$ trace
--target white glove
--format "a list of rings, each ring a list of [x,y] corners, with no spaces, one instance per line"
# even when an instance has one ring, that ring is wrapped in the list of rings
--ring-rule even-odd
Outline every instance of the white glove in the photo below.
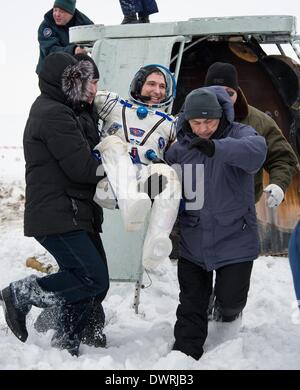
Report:
[[[278,185],[274,184],[269,184],[264,190],[265,193],[267,193],[267,206],[270,208],[278,207],[281,203],[284,197],[284,193],[283,191]]]
[[[95,203],[99,205],[103,208],[111,209],[115,209],[117,205],[117,201],[115,197],[114,193],[110,184],[107,177],[106,177],[99,181],[97,185],[95,194],[93,199]]]

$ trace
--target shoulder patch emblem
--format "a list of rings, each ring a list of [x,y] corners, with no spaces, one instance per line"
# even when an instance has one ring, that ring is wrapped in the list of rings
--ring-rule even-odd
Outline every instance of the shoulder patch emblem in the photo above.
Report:
[[[165,148],[166,144],[165,139],[162,137],[160,137],[158,141],[159,150],[160,148],[161,150]]]
[[[145,133],[145,131],[141,129],[135,128],[130,128],[130,134],[136,137],[143,137],[143,136]]]
[[[118,123],[114,122],[113,122],[110,127],[106,131],[108,135],[113,135],[117,133],[120,128],[122,128],[122,125]]]
[[[52,34],[52,29],[50,28],[46,28],[43,30],[43,34],[45,38],[49,38]]]

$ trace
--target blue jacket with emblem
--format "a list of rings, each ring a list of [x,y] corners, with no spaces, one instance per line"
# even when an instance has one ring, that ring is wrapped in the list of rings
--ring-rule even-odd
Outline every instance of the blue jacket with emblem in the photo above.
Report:
[[[74,26],[89,25],[94,23],[85,15],[76,9],[73,17],[67,25],[63,26],[58,26],[55,22],[53,16],[53,9],[52,9],[46,13],[44,17],[44,20],[41,24],[38,30],[38,39],[40,47],[40,52],[39,61],[36,69],[36,73],[39,74],[41,70],[42,65],[46,56],[54,52],[58,52],[62,51],[73,55],[77,45],[69,43],[69,28]]]
[[[259,249],[254,194],[254,175],[261,167],[265,159],[267,149],[265,139],[261,136],[251,127],[233,121],[234,114],[233,107],[226,92],[218,89],[217,97],[223,109],[225,120],[224,130],[219,138],[212,137],[215,147],[215,153],[210,159],[197,148],[189,148],[191,141],[196,136],[192,133],[187,121],[183,120],[184,112],[178,122],[177,142],[166,152],[166,159],[171,164],[179,164],[182,173],[184,208],[179,217],[181,233],[180,246],[180,256],[202,267],[208,271],[216,269],[226,265],[253,260],[259,255]],[[192,199],[191,192],[197,193],[196,188],[200,189],[203,202]],[[212,90],[218,87],[208,87]],[[186,169],[189,164],[192,169]],[[201,169],[196,171],[196,166]]]

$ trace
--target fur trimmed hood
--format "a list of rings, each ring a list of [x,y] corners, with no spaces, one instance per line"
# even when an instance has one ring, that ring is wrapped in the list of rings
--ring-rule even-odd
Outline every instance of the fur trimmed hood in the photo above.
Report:
[[[69,54],[68,53],[57,53],[53,53],[46,57],[46,58],[39,76],[39,84],[41,91],[55,100],[68,105],[72,107],[73,109],[88,101],[91,94],[91,81],[94,76],[94,72],[93,65],[88,61],[79,61]]]
[[[67,102],[73,106],[77,107],[80,104],[88,101],[92,93],[91,88],[91,82],[93,78],[94,73],[94,69],[92,63],[88,61],[79,61],[78,63],[73,65],[69,65],[64,71],[62,75],[62,90],[67,99]]]

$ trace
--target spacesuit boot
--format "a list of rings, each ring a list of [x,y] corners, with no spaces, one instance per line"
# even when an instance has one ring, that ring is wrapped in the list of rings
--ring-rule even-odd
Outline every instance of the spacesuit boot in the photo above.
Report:
[[[163,192],[155,197],[151,212],[149,224],[143,248],[143,266],[148,269],[155,268],[159,263],[161,261],[169,256],[172,250],[172,243],[169,237],[177,217],[181,195],[181,186],[176,173],[171,167],[163,164],[151,165],[151,175],[154,171],[167,177],[168,181],[166,188]]]
[[[125,229],[128,231],[136,231],[140,230],[151,207],[151,200],[147,194],[138,192],[138,185],[136,175],[136,169],[132,162],[128,153],[127,146],[121,139],[112,135],[105,138],[94,148],[100,151],[104,169],[106,173],[111,186],[116,196],[124,224]]]

